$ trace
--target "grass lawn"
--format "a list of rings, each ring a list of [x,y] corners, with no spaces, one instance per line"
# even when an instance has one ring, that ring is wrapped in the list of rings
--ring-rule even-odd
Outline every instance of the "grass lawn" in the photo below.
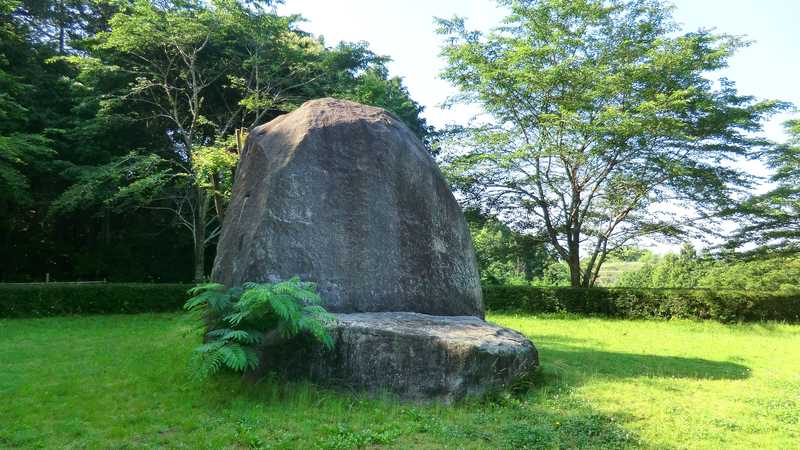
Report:
[[[177,314],[146,314],[142,315],[0,320],[0,448],[504,448],[522,449],[531,448],[797,448],[800,444],[800,326],[771,324],[723,325],[717,323],[628,321],[587,318],[492,315],[488,319],[528,334],[539,348],[543,367],[532,390],[522,397],[461,404],[454,407],[404,404],[391,400],[343,394],[305,384],[267,380],[251,386],[234,376],[223,376],[204,383],[190,380],[185,361],[199,337],[186,334],[186,325]]]

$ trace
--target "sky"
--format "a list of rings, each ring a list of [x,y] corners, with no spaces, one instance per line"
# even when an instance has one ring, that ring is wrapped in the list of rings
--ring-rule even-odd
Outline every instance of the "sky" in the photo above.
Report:
[[[425,106],[424,116],[433,125],[438,127],[451,123],[464,123],[476,112],[467,108],[444,109],[439,106],[455,90],[437,76],[444,65],[438,54],[442,39],[436,34],[435,17],[449,18],[457,15],[465,18],[469,29],[488,30],[499,23],[505,13],[491,0],[286,0],[278,9],[281,14],[297,13],[307,18],[300,28],[324,38],[330,47],[340,41],[367,41],[374,52],[392,58],[389,68],[391,75],[402,77],[413,99]],[[740,92],[764,99],[779,99],[800,104],[800,0],[674,0],[674,16],[687,32],[701,28],[712,28],[721,33],[744,35],[754,42],[750,47],[743,49],[730,60],[730,67],[718,73],[736,82]],[[784,114],[767,123],[764,130],[771,139],[784,140],[781,123],[795,114]]]
[[[443,39],[436,33],[435,17],[449,18],[455,15],[465,18],[468,29],[487,31],[500,23],[505,13],[492,0],[286,0],[277,10],[282,14],[297,13],[307,18],[300,28],[324,38],[327,45],[332,46],[341,41],[367,41],[374,52],[392,58],[388,66],[391,75],[402,77],[413,99],[425,107],[424,116],[430,124],[439,127],[449,124],[466,124],[479,110],[467,107],[445,109],[440,106],[455,90],[438,76],[444,65],[438,53]],[[742,35],[754,42],[731,57],[729,67],[713,75],[734,80],[740,93],[754,96],[759,99],[777,99],[791,102],[800,108],[800,0],[673,0],[675,18],[685,31],[694,31],[700,28],[713,29],[719,33]],[[765,135],[779,143],[785,140],[782,124],[787,119],[800,116],[796,111],[778,115],[765,124]],[[653,249],[660,253],[677,250],[675,245],[656,244]],[[757,175],[766,175],[763,166],[750,163],[747,168]]]

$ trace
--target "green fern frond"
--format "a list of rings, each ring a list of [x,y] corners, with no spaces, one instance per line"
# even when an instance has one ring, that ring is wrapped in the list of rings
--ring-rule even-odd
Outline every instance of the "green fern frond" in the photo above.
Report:
[[[246,370],[255,370],[260,364],[260,359],[259,355],[256,351],[249,347],[243,347],[246,357],[247,361],[247,365]]]
[[[246,311],[235,312],[225,316],[224,319],[227,322],[232,326],[238,326],[250,313]]]
[[[292,337],[297,334],[298,329],[296,323],[292,323],[285,321],[279,321],[276,326],[276,330],[282,338],[288,338]]]
[[[236,371],[242,371],[248,367],[248,359],[247,354],[242,347],[242,346],[236,343],[229,343],[219,349],[219,353],[222,355],[223,361],[228,367]]]
[[[184,309],[189,310],[194,310],[208,308],[211,312],[218,313],[225,310],[229,305],[231,301],[231,297],[228,292],[217,290],[206,290],[200,292],[185,303]]]
[[[319,316],[323,320],[332,320],[333,316],[323,307],[320,305],[308,305],[303,308],[304,313]]]
[[[209,294],[207,302],[209,310],[216,314],[221,314],[225,312],[230,308],[232,300],[233,300],[230,294],[226,292],[214,292],[212,291],[207,293]]]
[[[294,323],[298,321],[301,315],[301,311],[300,306],[294,298],[288,295],[279,294],[277,295],[270,296],[269,303],[273,310],[284,320],[288,322]]]
[[[231,330],[220,336],[220,339],[228,341],[234,341],[241,344],[259,344],[263,342],[263,333],[255,330]]]
[[[224,346],[225,342],[220,340],[215,340],[203,344],[195,348],[194,352],[200,354],[205,354],[212,353],[218,350]]]
[[[206,335],[209,338],[218,338],[233,330],[229,328],[218,328],[220,329],[215,329],[207,332]]]
[[[188,311],[194,311],[202,308],[200,307],[205,307],[206,303],[206,298],[198,296],[197,297],[193,297],[188,300],[184,305],[184,309]]]
[[[328,328],[328,323],[321,321],[318,317],[311,315],[304,315],[298,322],[298,326],[299,330],[309,333],[322,343],[328,349],[332,348],[333,344],[333,340]]]
[[[224,285],[217,283],[205,283],[194,286],[187,291],[188,294],[194,296],[200,293],[207,291],[219,290],[224,289]]]
[[[218,372],[223,367],[224,359],[218,348],[217,349],[206,351],[195,351],[192,360],[192,364],[194,367],[194,374],[197,379],[204,379]]]
[[[197,286],[190,291],[194,296],[183,306],[208,328],[205,335],[208,341],[195,349],[193,359],[196,374],[200,379],[214,374],[225,367],[239,372],[255,369],[259,364],[259,353],[255,348],[263,344],[266,334],[273,330],[288,338],[301,333],[308,333],[329,349],[334,343],[329,331],[333,318],[321,305],[322,301],[316,290],[316,284],[302,281],[297,276],[288,280],[276,283],[245,283],[241,286],[228,289],[217,283],[209,283]]]

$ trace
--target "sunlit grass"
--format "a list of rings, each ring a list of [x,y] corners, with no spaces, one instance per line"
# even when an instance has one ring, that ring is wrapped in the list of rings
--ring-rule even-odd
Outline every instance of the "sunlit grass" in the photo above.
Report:
[[[520,398],[503,398],[454,406],[403,404],[387,398],[373,399],[356,393],[336,392],[304,383],[269,380],[253,385],[229,375],[204,382],[192,381],[186,369],[187,358],[198,338],[176,314],[101,316],[0,321],[0,448],[347,448],[370,447],[399,448],[614,448],[625,447],[680,448],[794,448],[800,440],[800,326],[771,324],[727,325],[704,322],[648,322],[569,317],[530,317],[491,314],[488,319],[524,332],[538,345],[543,366],[531,390]]]

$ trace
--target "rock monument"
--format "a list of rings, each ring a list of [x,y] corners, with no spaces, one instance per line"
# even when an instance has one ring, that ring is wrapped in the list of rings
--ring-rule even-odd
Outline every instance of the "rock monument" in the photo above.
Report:
[[[415,136],[398,118],[382,109],[328,98],[310,101],[295,110],[253,130],[248,137],[235,178],[231,202],[224,221],[212,278],[230,287],[248,281],[275,281],[297,276],[316,283],[327,308],[338,318],[333,330],[336,346],[330,353],[316,347],[309,353],[289,358],[292,370],[318,380],[373,390],[386,389],[407,398],[439,398],[449,401],[506,385],[533,369],[538,363],[535,347],[519,333],[486,323],[475,256],[465,218],[433,159]]]

